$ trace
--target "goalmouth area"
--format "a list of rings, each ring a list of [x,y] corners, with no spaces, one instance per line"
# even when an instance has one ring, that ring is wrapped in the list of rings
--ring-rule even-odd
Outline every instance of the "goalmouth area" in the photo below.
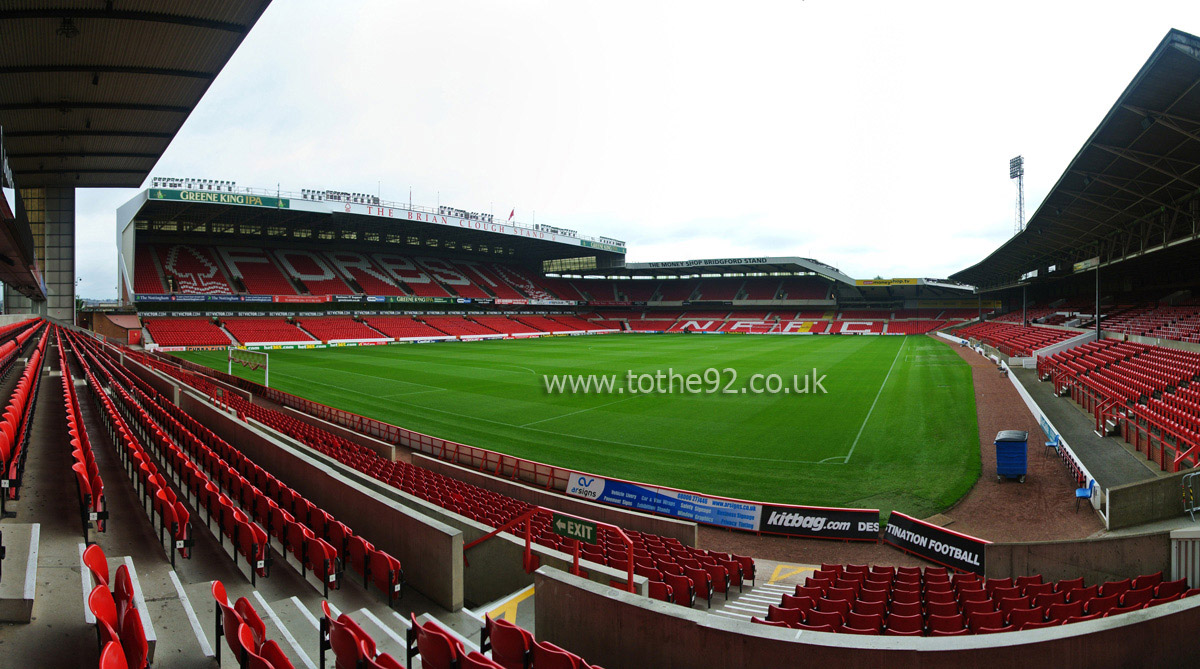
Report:
[[[740,337],[627,335],[458,343],[271,351],[271,387],[325,404],[438,437],[580,471],[723,496],[787,504],[875,508],[926,517],[950,507],[969,490],[980,474],[978,424],[970,368],[951,348],[929,337]],[[607,392],[548,392],[547,385],[565,377],[614,379]],[[225,351],[174,354],[224,371],[229,363]],[[651,393],[643,375],[671,376],[700,378],[692,393],[680,382],[661,381]],[[234,364],[232,373],[262,383],[264,372]],[[760,392],[774,373],[776,393]]]

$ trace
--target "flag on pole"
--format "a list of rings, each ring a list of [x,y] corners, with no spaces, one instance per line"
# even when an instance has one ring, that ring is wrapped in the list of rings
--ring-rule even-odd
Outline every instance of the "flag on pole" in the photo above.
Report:
[[[513,218],[515,214],[515,208],[510,212],[510,216],[508,217],[508,221],[511,221]]]

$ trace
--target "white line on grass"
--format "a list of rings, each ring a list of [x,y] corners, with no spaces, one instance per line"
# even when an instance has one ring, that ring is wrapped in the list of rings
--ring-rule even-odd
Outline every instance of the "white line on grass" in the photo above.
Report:
[[[439,392],[444,392],[448,390],[447,388],[431,388],[427,389],[423,389],[378,396],[382,399],[389,399],[397,397]]]
[[[534,421],[517,426],[521,428],[527,428],[528,426],[576,415],[581,413],[610,406],[615,404],[633,399],[638,396],[634,395],[607,403],[582,409],[568,413],[550,417]]]
[[[861,437],[886,384],[895,365],[909,338],[905,337],[881,385],[867,414],[849,451],[843,460],[843,464],[848,463]]]

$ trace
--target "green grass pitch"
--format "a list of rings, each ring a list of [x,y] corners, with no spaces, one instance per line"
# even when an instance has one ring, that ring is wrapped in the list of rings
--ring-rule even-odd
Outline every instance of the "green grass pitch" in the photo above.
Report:
[[[948,346],[929,337],[623,335],[342,348],[270,352],[272,387],[414,430],[538,461],[607,476],[765,502],[894,509],[922,518],[942,511],[966,493],[980,475],[979,439],[970,367]],[[816,367],[828,394],[547,394],[542,374],[616,374],[623,385],[626,371],[700,373],[709,368],[738,370],[737,390],[755,373],[806,376]],[[225,352],[191,352],[177,355],[224,371]],[[235,373],[262,382],[262,372],[236,367]],[[722,386],[731,376],[723,371]]]

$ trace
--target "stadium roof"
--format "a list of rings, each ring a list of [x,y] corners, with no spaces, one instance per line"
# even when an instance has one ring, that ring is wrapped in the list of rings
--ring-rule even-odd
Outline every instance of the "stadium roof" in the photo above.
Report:
[[[345,199],[315,199],[288,192],[235,187],[225,190],[167,187],[157,187],[140,191],[117,211],[118,234],[132,221],[145,222],[145,234],[165,238],[175,237],[183,239],[202,234],[210,242],[230,241],[237,243],[251,238],[267,242],[323,243],[332,238],[353,243],[369,243],[372,232],[385,242],[393,234],[398,243],[409,245],[415,254],[421,248],[438,249],[438,253],[463,251],[466,244],[476,256],[481,245],[489,248],[484,253],[498,257],[497,249],[512,250],[511,257],[525,261],[539,261],[593,257],[603,266],[620,265],[625,255],[624,241],[582,235],[568,230],[491,220],[490,216],[446,208],[440,209],[376,200],[367,196]]]
[[[712,274],[773,273],[777,272],[796,273],[816,273],[835,281],[839,281],[853,285],[855,280],[834,267],[813,259],[796,257],[757,257],[752,258],[701,259],[697,260],[668,261],[637,263],[626,263],[621,273],[632,275],[652,274],[661,276],[680,275]]]
[[[215,78],[271,1],[265,0],[11,0],[0,11],[3,39],[0,43],[0,125],[4,132],[3,142],[18,186],[139,187]]]
[[[982,261],[950,277],[983,291],[1013,286],[1032,270],[1044,274],[1050,266],[1069,270],[1078,262],[1098,258],[1100,264],[1113,263],[1197,239],[1200,184],[1200,38],[1174,29],[1168,33],[1065,170],[1021,234],[1016,235]]]

